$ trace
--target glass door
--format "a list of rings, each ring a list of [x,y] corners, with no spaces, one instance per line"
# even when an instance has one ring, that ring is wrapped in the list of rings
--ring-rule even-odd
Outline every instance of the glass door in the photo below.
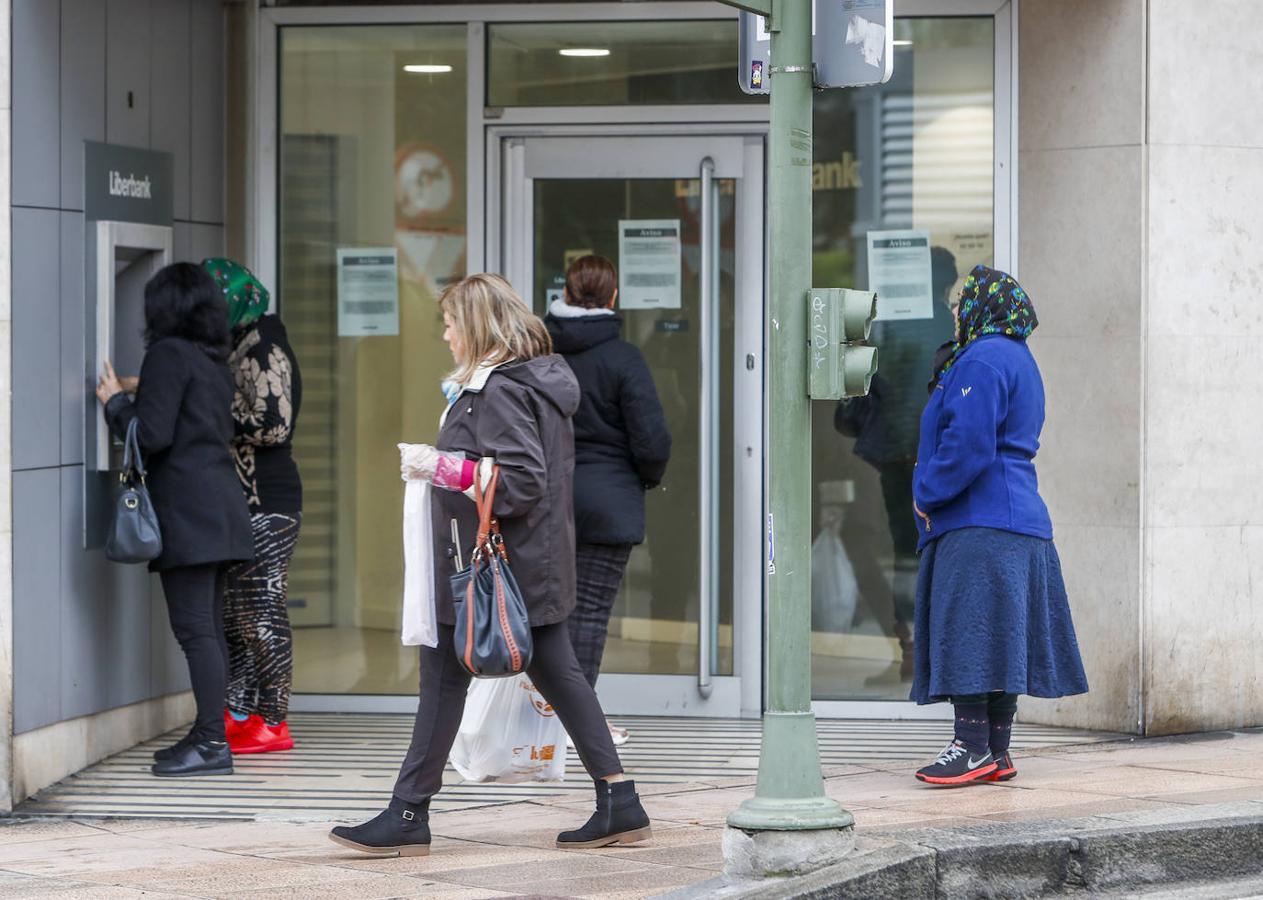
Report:
[[[609,712],[733,715],[759,711],[761,579],[757,550],[761,476],[762,141],[730,136],[540,136],[502,139],[502,184],[490,194],[502,200],[501,268],[541,315],[560,294],[567,266],[574,258],[593,253],[609,258],[619,271],[622,336],[642,350],[655,381],[673,437],[672,458],[663,484],[647,495],[647,538],[633,553],[611,623],[598,690]]]

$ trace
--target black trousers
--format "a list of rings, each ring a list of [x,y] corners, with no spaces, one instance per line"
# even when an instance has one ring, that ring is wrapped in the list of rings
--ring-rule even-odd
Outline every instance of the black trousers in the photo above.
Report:
[[[606,641],[609,621],[630,556],[632,545],[600,545],[579,543],[576,548],[577,592],[577,603],[568,620],[570,639],[581,669],[590,685],[595,686],[599,673]]]
[[[443,771],[459,729],[471,676],[460,665],[454,647],[454,627],[439,625],[437,648],[420,648],[420,696],[412,740],[394,788],[394,796],[408,803],[422,803],[437,794],[441,788]],[[595,780],[624,772],[594,691],[583,676],[570,643],[566,623],[532,628],[534,647],[533,661],[527,673],[534,685],[556,711],[589,774]]]
[[[224,585],[223,571],[219,563],[169,569],[160,573],[172,630],[186,657],[197,708],[197,716],[193,732],[199,740],[225,741],[223,714],[228,670],[228,653],[223,624],[223,607]]]

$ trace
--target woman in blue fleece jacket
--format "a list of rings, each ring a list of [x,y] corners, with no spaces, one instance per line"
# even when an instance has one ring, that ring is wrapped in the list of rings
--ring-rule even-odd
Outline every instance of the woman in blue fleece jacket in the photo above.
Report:
[[[915,611],[916,664],[911,698],[920,704],[949,701],[955,706],[955,740],[916,776],[926,783],[956,785],[979,780],[1006,781],[1017,775],[1008,748],[1018,695],[1059,697],[1086,692],[1087,688],[1047,509],[1039,494],[1034,462],[1044,419],[1044,391],[1039,369],[1025,341],[1039,324],[1030,298],[1010,275],[980,265],[972,271],[953,310],[957,319],[956,345],[941,366],[922,420],[913,490],[921,556]]]

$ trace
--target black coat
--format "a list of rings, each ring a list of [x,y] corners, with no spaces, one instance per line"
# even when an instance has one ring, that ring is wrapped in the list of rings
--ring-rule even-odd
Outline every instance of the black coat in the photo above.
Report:
[[[231,410],[234,392],[233,379],[225,362],[214,360],[195,344],[180,338],[165,338],[154,343],[145,354],[140,375],[140,387],[134,403],[124,393],[115,396],[106,407],[107,422],[114,434],[123,437],[132,418],[138,421],[137,436],[148,473],[147,482],[161,530],[164,551],[149,567],[156,572],[182,566],[250,560],[254,555],[250,516],[228,447],[234,432]]]
[[[460,453],[473,461],[491,457],[501,468],[493,510],[500,523],[513,572],[524,597],[532,627],[566,621],[575,604],[575,550],[573,508],[574,447],[572,417],[579,404],[579,388],[564,361],[556,355],[496,368],[482,387],[472,386],[460,395],[449,410],[435,446],[440,450]],[[450,579],[456,570],[456,544],[452,541],[453,521],[458,532],[461,564],[468,566],[479,526],[476,507],[469,497],[436,488],[432,495],[436,612],[441,624],[455,625]]]
[[[672,439],[650,371],[639,348],[619,338],[621,320],[613,314],[575,315],[571,310],[555,307],[546,320],[557,352],[563,355],[579,382],[583,398],[574,420],[576,453],[575,494],[576,534],[583,544],[639,544],[645,540],[645,492],[661,483],[670,457]]]

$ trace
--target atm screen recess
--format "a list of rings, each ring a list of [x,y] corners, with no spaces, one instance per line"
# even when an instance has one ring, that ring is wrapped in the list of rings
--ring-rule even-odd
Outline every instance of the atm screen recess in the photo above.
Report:
[[[121,465],[121,444],[110,435],[95,395],[96,382],[106,360],[111,360],[121,375],[138,374],[144,352],[144,286],[155,273],[173,261],[173,157],[168,153],[85,141],[85,295],[84,498],[84,547],[91,549],[103,546]]]

